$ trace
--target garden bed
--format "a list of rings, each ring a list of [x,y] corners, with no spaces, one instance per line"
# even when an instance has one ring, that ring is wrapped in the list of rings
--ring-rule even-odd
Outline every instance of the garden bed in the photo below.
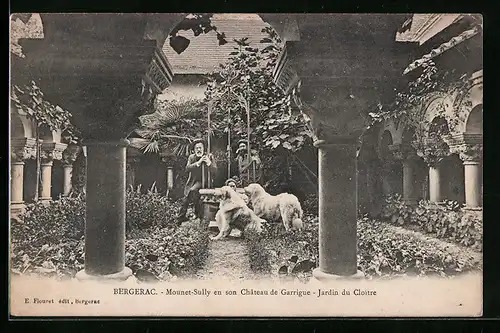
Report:
[[[408,205],[402,200],[400,195],[393,195],[386,198],[380,217],[383,220],[394,225],[401,226],[411,230],[420,231],[431,235],[457,244],[463,246],[469,247],[480,252],[482,251],[483,237],[483,225],[482,210],[476,211],[465,209],[455,202],[449,201],[438,204],[422,200],[416,206]]]
[[[127,227],[126,254],[126,266],[130,267],[139,280],[166,280],[176,277],[187,277],[193,274],[202,266],[207,254],[209,238],[207,225],[203,225],[197,220],[192,220],[179,227],[174,222],[180,205],[158,194],[151,193],[143,194],[130,191],[127,195],[127,212],[126,223]],[[84,242],[85,204],[83,197],[63,198],[63,199],[47,203],[39,202],[27,205],[25,213],[22,217],[23,223],[11,222],[11,269],[14,274],[32,274],[66,279],[74,277],[76,273],[84,268]]]
[[[365,218],[358,221],[358,267],[368,279],[377,278],[387,279],[406,276],[435,276],[448,277],[471,271],[482,271],[482,254],[470,248],[451,243],[417,232],[378,221]],[[276,278],[289,279],[297,279],[305,283],[312,277],[312,269],[318,266],[318,218],[306,217],[306,225],[305,230],[285,233],[284,229],[278,224],[271,226],[266,234],[261,236],[253,235],[247,238],[252,269],[267,272]]]

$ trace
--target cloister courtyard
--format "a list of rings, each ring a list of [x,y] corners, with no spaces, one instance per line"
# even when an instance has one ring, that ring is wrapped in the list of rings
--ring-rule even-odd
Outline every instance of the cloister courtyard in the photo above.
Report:
[[[482,270],[482,119],[483,115],[482,20],[474,14],[368,14],[364,15],[304,14],[45,14],[16,14],[11,16],[10,200],[11,274],[17,276],[34,275],[60,279],[101,280],[174,281],[180,279],[278,280],[304,282],[339,278],[390,279],[411,276],[451,277]],[[220,203],[214,193],[232,179],[240,193],[250,183],[260,183],[269,194],[291,193],[297,197],[303,210],[303,229],[286,231],[280,219],[266,221],[263,233],[234,231],[227,239],[211,240],[219,231],[214,221]],[[213,159],[213,166],[205,162],[198,212],[192,204],[181,220],[189,176],[189,158],[198,139]]]

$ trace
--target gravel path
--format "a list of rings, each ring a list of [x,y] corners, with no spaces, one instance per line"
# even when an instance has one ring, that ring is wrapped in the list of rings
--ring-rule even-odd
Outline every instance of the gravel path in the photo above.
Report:
[[[211,242],[209,246],[209,253],[204,266],[197,274],[197,279],[207,280],[211,279],[237,281],[259,280],[266,277],[257,275],[251,270],[247,246],[245,240],[240,238],[238,231],[233,231],[231,235],[227,238]]]

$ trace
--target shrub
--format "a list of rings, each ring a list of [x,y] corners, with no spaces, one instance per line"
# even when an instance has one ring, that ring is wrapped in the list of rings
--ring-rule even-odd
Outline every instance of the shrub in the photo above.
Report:
[[[20,246],[27,244],[36,248],[40,248],[46,244],[54,244],[58,243],[63,239],[79,239],[84,235],[85,215],[85,207],[83,195],[71,198],[61,198],[60,200],[48,202],[40,201],[27,205],[24,213],[21,217],[22,223],[14,222],[11,225],[12,242]]]
[[[366,219],[358,221],[358,266],[367,276],[416,275],[432,275],[449,276],[468,271],[482,269],[482,259],[479,253],[431,238],[419,233],[392,226],[387,223]]]
[[[396,225],[417,227],[418,229],[431,234],[439,238],[446,238],[461,245],[472,247],[476,250],[482,251],[483,228],[482,227],[482,212],[463,210],[455,201],[447,201],[442,204],[438,204],[427,201],[420,201],[417,207],[411,206],[404,203],[399,195],[394,195],[386,198],[381,214],[382,219]]]
[[[364,272],[367,277],[392,277],[400,275],[429,275],[452,276],[466,271],[482,269],[482,259],[480,253],[432,238],[420,233],[408,230],[385,223],[365,218],[358,221],[358,269]],[[310,278],[312,268],[317,267],[319,259],[318,240],[318,226],[317,218],[306,217],[305,230],[285,232],[276,225],[272,225],[266,235],[247,237],[251,254],[250,258],[252,269],[269,266],[274,274],[292,275],[298,277],[305,273]],[[262,262],[266,258],[270,263]]]
[[[126,214],[127,233],[135,229],[145,229],[153,227],[158,228],[162,228],[173,224],[180,208],[179,202],[174,202],[162,195],[149,190],[147,193],[140,193],[140,191],[129,190],[127,191]]]
[[[319,203],[317,194],[313,193],[311,194],[307,194],[303,202],[302,201],[302,206],[304,213],[304,214],[311,215],[317,215],[319,214],[319,210],[318,205]]]
[[[41,201],[27,205],[21,222],[11,222],[11,264],[14,273],[35,273],[45,275],[63,277],[71,277],[83,268],[84,260],[85,203],[83,194],[75,197],[48,202]],[[151,263],[152,270],[156,273],[184,271],[191,266],[197,265],[208,245],[208,232],[206,227],[188,226],[177,227],[173,222],[179,205],[155,193],[140,194],[130,191],[127,195],[127,238],[135,238],[127,241],[128,257],[127,264],[140,268],[149,269],[145,262],[147,254],[153,254],[162,247],[160,254],[169,264],[165,269],[161,267],[164,262]]]
[[[156,279],[163,280],[169,279],[174,275],[184,276],[195,272],[203,263],[206,258],[208,252],[209,234],[208,228],[203,224],[192,223],[194,224],[183,224],[181,227],[175,228],[152,229],[148,238],[127,240],[126,245],[126,263],[134,272],[137,275],[139,271],[146,271],[153,275]]]

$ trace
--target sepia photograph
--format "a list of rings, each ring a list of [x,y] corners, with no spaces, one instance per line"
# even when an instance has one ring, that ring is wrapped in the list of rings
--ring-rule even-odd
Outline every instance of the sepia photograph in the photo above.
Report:
[[[481,14],[225,13],[12,13],[10,17],[10,75],[9,306],[11,318],[37,317],[478,317],[483,315],[483,18]]]

